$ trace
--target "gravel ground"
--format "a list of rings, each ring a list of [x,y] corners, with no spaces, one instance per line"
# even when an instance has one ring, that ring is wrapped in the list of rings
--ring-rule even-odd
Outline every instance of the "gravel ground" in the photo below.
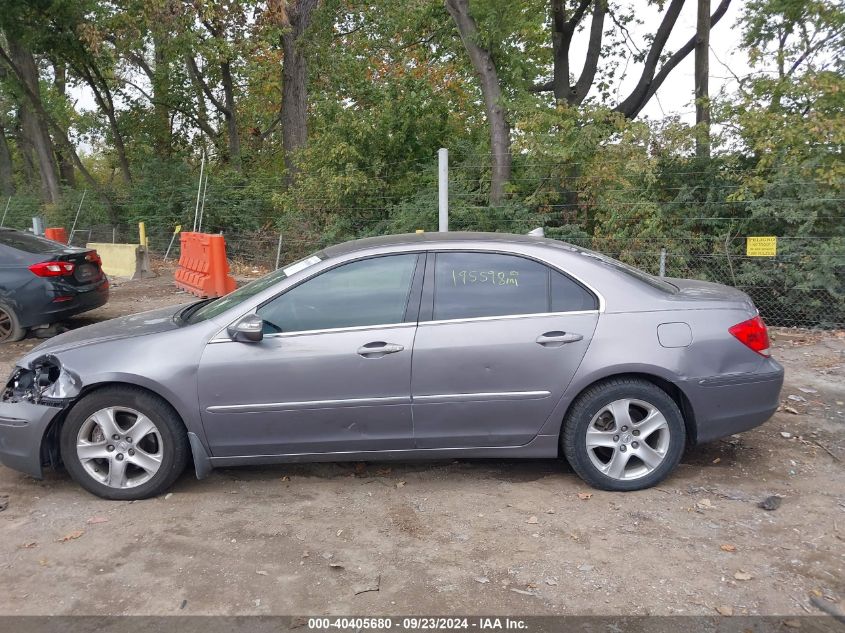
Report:
[[[775,332],[774,355],[788,367],[783,406],[770,422],[748,433],[689,450],[675,474],[659,487],[627,495],[589,490],[561,461],[464,460],[426,463],[292,465],[218,470],[201,482],[187,472],[167,496],[139,502],[107,502],[87,494],[60,472],[38,481],[0,466],[0,530],[0,613],[9,614],[492,614],[731,614],[802,615],[845,606],[845,332],[819,334],[789,330]],[[118,284],[108,305],[73,321],[72,326],[191,299],[174,289],[165,271],[158,279]],[[0,371],[10,371],[13,361],[38,342],[30,339],[0,347]],[[768,511],[757,506],[771,494],[783,497],[779,508]]]

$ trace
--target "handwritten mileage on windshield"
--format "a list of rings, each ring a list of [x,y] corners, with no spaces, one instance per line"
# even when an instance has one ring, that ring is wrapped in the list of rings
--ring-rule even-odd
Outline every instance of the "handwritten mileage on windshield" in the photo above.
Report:
[[[454,287],[479,284],[490,284],[496,286],[518,286],[519,271],[477,270],[462,270],[452,269],[451,274]]]

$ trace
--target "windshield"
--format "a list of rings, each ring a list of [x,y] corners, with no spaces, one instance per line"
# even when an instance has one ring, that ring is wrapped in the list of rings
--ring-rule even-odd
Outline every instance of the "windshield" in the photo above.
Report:
[[[62,249],[64,246],[53,241],[29,233],[13,230],[5,229],[0,231],[0,244],[26,252],[34,254],[53,253]]]
[[[251,282],[220,298],[205,303],[201,302],[188,307],[182,314],[183,322],[191,324],[211,319],[236,306],[286,278],[325,259],[323,254],[319,253],[300,260],[284,268],[279,269]]]

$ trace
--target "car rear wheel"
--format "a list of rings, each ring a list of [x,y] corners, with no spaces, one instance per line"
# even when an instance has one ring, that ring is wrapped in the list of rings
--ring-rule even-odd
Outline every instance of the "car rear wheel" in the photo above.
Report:
[[[114,387],[96,391],[85,397],[70,411],[62,427],[60,440],[62,459],[73,479],[91,493],[107,499],[125,500],[142,499],[160,494],[169,488],[183,471],[187,463],[189,448],[185,429],[179,417],[167,403],[149,392],[129,387]]]
[[[4,303],[0,303],[0,342],[14,342],[22,340],[26,335],[28,329],[21,327],[19,320],[16,313],[11,307]]]
[[[596,384],[578,397],[567,416],[562,437],[562,450],[575,472],[591,486],[604,490],[623,491],[637,490],[650,487],[661,481],[675,468],[681,457],[686,441],[684,421],[678,406],[666,392],[648,381],[632,378],[617,378]]]

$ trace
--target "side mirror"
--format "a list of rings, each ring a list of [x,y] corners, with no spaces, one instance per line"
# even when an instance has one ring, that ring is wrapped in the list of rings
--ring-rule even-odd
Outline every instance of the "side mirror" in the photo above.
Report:
[[[262,318],[256,314],[249,314],[236,323],[230,326],[227,331],[232,341],[239,342],[260,342],[263,338],[263,327],[264,323]]]

